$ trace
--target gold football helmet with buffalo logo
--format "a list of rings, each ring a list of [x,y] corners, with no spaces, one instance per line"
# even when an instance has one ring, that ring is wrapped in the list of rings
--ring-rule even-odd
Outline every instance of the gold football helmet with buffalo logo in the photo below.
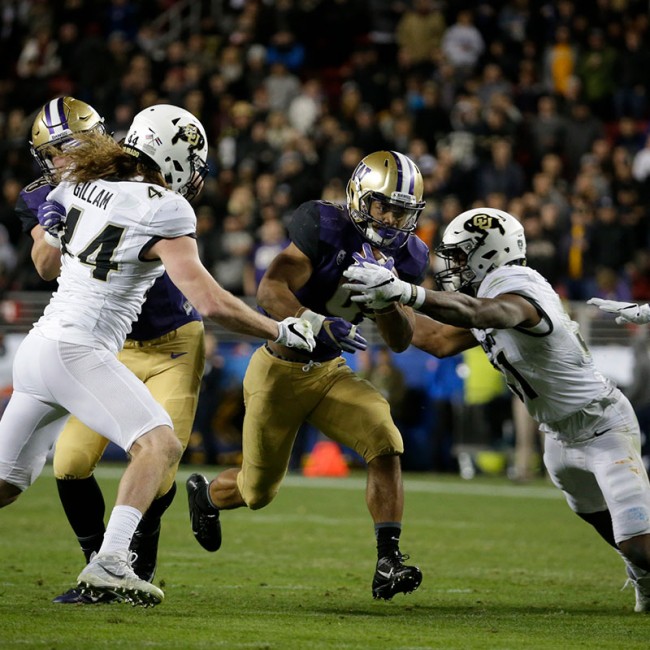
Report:
[[[169,187],[189,200],[193,199],[200,191],[208,171],[207,160],[208,147],[206,133],[200,121],[187,110],[172,105],[160,104],[144,109],[135,116],[122,145],[126,152],[146,162],[152,163],[162,174]]]
[[[98,134],[105,135],[106,131],[104,120],[93,107],[82,101],[69,96],[64,96],[49,101],[39,111],[33,123],[31,131],[30,150],[39,165],[45,178],[51,183],[56,182],[54,174],[55,169],[51,160],[52,148],[64,148],[66,144],[74,140],[75,134],[90,132],[96,130]]]
[[[420,171],[413,161],[403,154],[392,151],[381,151],[370,154],[362,159],[355,169],[347,186],[347,205],[353,222],[365,239],[378,248],[387,250],[399,248],[406,243],[409,235],[415,230],[418,219],[425,205],[422,199],[423,191],[423,179]],[[370,209],[372,201],[378,201],[383,204],[386,210],[390,210],[397,221],[396,225],[390,227],[371,216]]]
[[[477,208],[466,211],[454,218],[445,229],[441,244],[436,248],[436,252],[445,262],[446,268],[436,274],[436,279],[441,289],[448,291],[467,290],[475,290],[485,277],[492,269],[508,264],[525,261],[526,245],[523,226],[514,216],[500,210],[491,208]]]

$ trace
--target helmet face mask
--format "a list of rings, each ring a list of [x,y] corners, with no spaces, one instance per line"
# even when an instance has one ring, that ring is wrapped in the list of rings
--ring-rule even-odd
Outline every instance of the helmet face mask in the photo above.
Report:
[[[207,138],[203,127],[196,117],[184,109],[170,105],[154,105],[142,111],[135,116],[124,141],[123,148],[126,152],[159,169],[169,187],[189,200],[193,199],[203,187],[203,180],[208,173],[207,158]]]
[[[37,162],[46,180],[51,183],[56,183],[56,168],[51,158],[56,150],[65,151],[66,147],[75,146],[75,134],[95,132],[99,135],[106,135],[106,130],[103,119],[94,108],[82,101],[71,97],[60,97],[46,103],[39,111],[33,123],[31,131],[30,150]]]
[[[445,269],[437,273],[435,277],[441,290],[474,293],[487,274],[495,268],[518,261],[525,261],[526,245],[523,227],[517,219],[508,213],[491,208],[477,208],[463,213],[451,221],[444,232],[441,244],[437,247],[436,252],[445,262]]]
[[[353,223],[365,239],[374,246],[380,249],[394,250],[404,245],[410,234],[414,232],[420,215],[425,205],[422,199],[423,189],[423,181],[419,169],[408,157],[400,153],[391,151],[381,151],[366,156],[357,166],[353,173],[346,190],[348,208]],[[391,212],[393,219],[390,224],[383,221],[380,215],[386,212]],[[375,210],[376,217],[371,214],[375,201],[378,205]]]

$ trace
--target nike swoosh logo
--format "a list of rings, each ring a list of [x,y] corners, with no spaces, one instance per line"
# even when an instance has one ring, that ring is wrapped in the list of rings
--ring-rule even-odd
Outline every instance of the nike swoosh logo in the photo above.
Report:
[[[171,353],[171,359],[175,359],[187,354],[187,352],[183,352],[179,353]]]
[[[104,566],[103,569],[106,573],[116,578],[120,579],[124,578],[126,574],[125,572],[119,573],[117,573],[109,569]]]
[[[594,432],[594,437],[597,437],[602,435],[611,430],[609,429],[604,430],[599,432]]]
[[[304,335],[299,332],[296,328],[295,324],[292,323],[288,325],[288,329],[302,340],[305,341],[306,339]]]
[[[377,570],[377,573],[381,576],[388,579],[392,577],[393,572],[392,568],[391,571],[387,573],[379,570]]]

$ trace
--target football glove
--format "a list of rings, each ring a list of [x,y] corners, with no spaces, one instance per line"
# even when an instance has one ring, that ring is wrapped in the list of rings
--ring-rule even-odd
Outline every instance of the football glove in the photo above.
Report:
[[[393,302],[399,302],[407,306],[420,307],[424,301],[425,295],[424,289],[410,283],[402,281],[394,275],[390,267],[374,259],[358,256],[354,264],[344,271],[343,275],[353,282],[343,284],[343,288],[357,294],[350,297],[353,302],[374,305],[373,309],[380,309]]]
[[[316,345],[313,331],[310,322],[304,318],[289,317],[277,323],[279,332],[278,336],[275,340],[275,342],[290,348],[295,348],[311,352]]]
[[[643,324],[650,322],[650,305],[647,304],[641,305],[634,303],[616,301],[597,298],[592,298],[587,301],[587,304],[595,305],[600,309],[605,312],[617,314],[615,321],[618,324],[624,324],[628,323]]]
[[[372,248],[369,243],[363,243],[361,253],[354,252],[352,255],[356,265],[364,266],[365,265],[369,266],[378,265],[394,273],[394,258],[382,256],[378,261],[374,256]],[[390,305],[392,301],[386,301],[381,299],[372,300],[365,303],[366,307],[372,310],[380,310],[385,308]],[[344,285],[344,288],[349,288],[349,285]],[[352,291],[357,291],[356,285]]]
[[[38,208],[37,217],[39,223],[44,230],[54,236],[58,236],[66,216],[65,208],[57,202],[48,200],[40,204]]]
[[[356,326],[342,318],[338,317],[323,316],[307,309],[299,315],[310,322],[317,341],[322,343],[331,348],[343,350],[347,352],[353,353],[359,350],[367,350],[367,341],[359,332]]]

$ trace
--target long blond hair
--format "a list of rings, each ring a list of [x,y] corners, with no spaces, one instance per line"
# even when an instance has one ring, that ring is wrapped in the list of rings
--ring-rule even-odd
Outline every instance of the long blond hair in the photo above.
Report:
[[[149,164],[125,152],[120,145],[111,137],[88,133],[75,134],[75,141],[79,145],[68,148],[63,152],[58,149],[52,152],[48,152],[49,155],[64,155],[66,159],[64,175],[66,181],[77,183],[87,182],[104,179],[111,180],[128,180],[141,176],[145,182],[154,183],[163,187],[168,187],[159,169],[154,168],[154,163]]]

